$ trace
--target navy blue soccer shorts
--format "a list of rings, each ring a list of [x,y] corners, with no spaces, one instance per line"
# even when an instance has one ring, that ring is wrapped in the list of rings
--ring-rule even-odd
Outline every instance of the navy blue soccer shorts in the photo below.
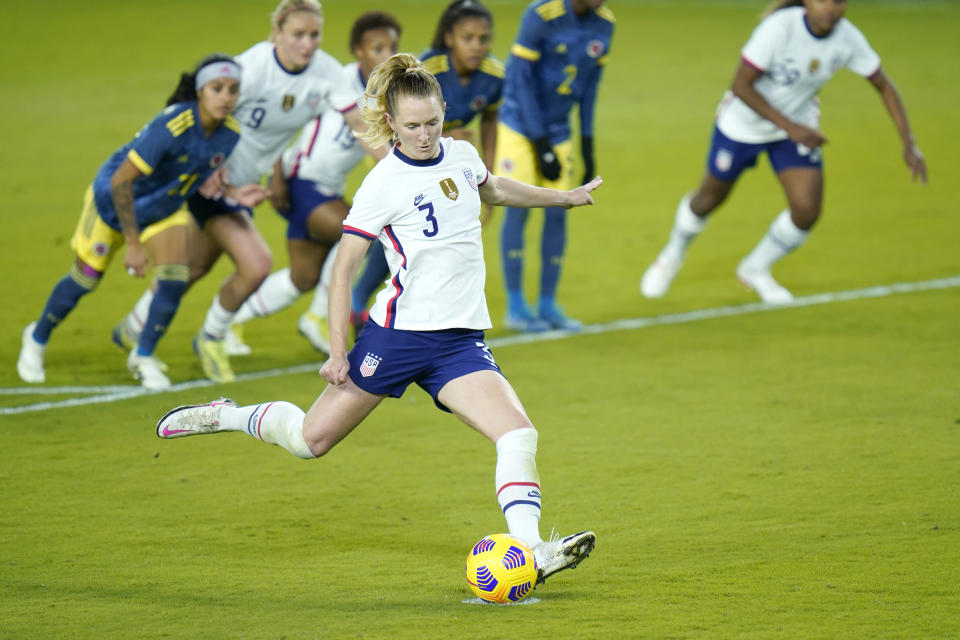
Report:
[[[287,238],[309,240],[308,221],[310,214],[315,208],[332,200],[343,200],[342,195],[329,195],[322,193],[318,190],[317,185],[314,181],[297,178],[290,178],[287,182],[289,190],[290,210],[286,212],[279,212],[288,221]]]
[[[251,208],[245,207],[239,204],[232,205],[227,203],[224,199],[209,199],[204,197],[198,193],[194,193],[187,201],[188,208],[196,221],[200,229],[204,228],[207,221],[216,216],[241,211],[245,211],[253,218],[253,211]]]
[[[368,393],[399,398],[411,383],[415,383],[430,394],[439,409],[450,412],[438,399],[438,393],[450,381],[476,371],[490,370],[502,373],[489,349],[485,344],[483,331],[468,329],[456,329],[432,331],[414,331],[383,328],[369,319],[362,329],[348,356],[350,377],[355,384]]]
[[[715,124],[707,162],[708,172],[721,181],[734,182],[743,171],[756,165],[758,156],[763,152],[767,153],[775,173],[791,168],[815,168],[822,169],[823,164],[821,148],[811,149],[787,139],[763,143],[746,143],[736,141],[724,135]]]

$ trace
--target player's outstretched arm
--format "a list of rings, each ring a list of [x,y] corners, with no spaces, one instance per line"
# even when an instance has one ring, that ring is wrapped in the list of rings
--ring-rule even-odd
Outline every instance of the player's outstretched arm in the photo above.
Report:
[[[914,181],[918,180],[925,185],[927,181],[927,171],[924,156],[915,142],[904,105],[898,91],[892,81],[882,70],[880,69],[868,79],[880,94],[886,108],[897,129],[903,143],[903,157],[911,172]]]
[[[569,208],[594,204],[592,192],[602,184],[602,179],[598,176],[588,183],[569,191],[563,191],[535,186],[504,177],[490,174],[488,179],[479,189],[481,200],[488,204],[526,208],[535,207],[558,207]]]

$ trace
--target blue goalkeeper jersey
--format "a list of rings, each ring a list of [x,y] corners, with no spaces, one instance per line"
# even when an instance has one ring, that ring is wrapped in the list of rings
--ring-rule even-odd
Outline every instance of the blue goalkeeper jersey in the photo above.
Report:
[[[500,121],[532,140],[548,136],[552,145],[570,139],[569,113],[575,104],[580,105],[581,135],[592,138],[594,109],[598,84],[609,53],[614,27],[614,15],[604,6],[580,16],[574,13],[570,0],[534,0],[523,13],[519,32],[507,62],[503,102],[500,109]]]
[[[488,55],[482,62],[480,66],[470,77],[466,84],[462,84],[450,58],[449,49],[430,49],[419,56],[426,70],[436,77],[440,85],[447,108],[444,123],[444,130],[466,126],[479,114],[489,109],[497,109],[501,101],[505,71],[502,63],[492,55]]]
[[[106,224],[119,231],[121,227],[114,205],[110,184],[113,174],[127,158],[144,174],[132,182],[135,215],[138,227],[142,229],[175,213],[186,199],[198,189],[217,167],[222,165],[240,139],[240,126],[231,115],[207,137],[203,128],[195,100],[170,105],[139,131],[132,140],[115,151],[99,169],[93,184],[95,202],[99,214]]]

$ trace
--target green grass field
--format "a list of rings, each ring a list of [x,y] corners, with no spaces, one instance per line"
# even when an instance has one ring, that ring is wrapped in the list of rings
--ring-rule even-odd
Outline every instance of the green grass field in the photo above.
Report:
[[[51,2],[0,4],[6,39],[0,51],[0,158],[5,196],[0,369],[0,638],[960,638],[960,416],[956,288],[890,291],[773,311],[742,306],[755,301],[732,274],[784,203],[766,162],[749,174],[695,245],[668,298],[652,302],[639,296],[636,282],[665,239],[678,198],[699,180],[714,108],[765,2],[611,1],[618,28],[598,110],[598,164],[605,181],[594,208],[573,213],[561,302],[597,332],[523,344],[498,326],[489,332],[495,353],[541,433],[538,460],[545,492],[542,533],[595,529],[598,548],[581,568],[551,578],[528,607],[474,606],[462,573],[464,557],[477,538],[505,528],[493,494],[494,447],[444,413],[418,388],[385,405],[322,461],[306,462],[237,434],[166,442],[155,437],[154,423],[169,407],[225,394],[244,404],[278,398],[307,407],[323,387],[313,369],[205,388],[188,343],[227,270],[225,263],[192,290],[158,351],[180,390],[120,400],[43,409],[29,406],[96,394],[56,394],[55,387],[133,385],[108,333],[143,289],[117,265],[55,334],[47,356],[48,392],[26,393],[14,369],[21,333],[71,262],[69,244],[83,191],[104,158],[159,110],[182,71],[211,50],[238,52],[267,34],[271,3],[247,1]],[[804,301],[818,294],[960,276],[956,184],[958,172],[957,2],[851,2],[847,15],[866,33],[901,91],[930,170],[929,186],[911,185],[893,126],[874,91],[861,79],[843,72],[822,93],[827,187],[824,216],[807,245],[776,268],[778,279]],[[418,52],[428,42],[442,1],[327,0],[324,48],[346,62],[346,30],[361,10],[389,7],[406,25],[401,48]],[[239,375],[288,368],[320,360],[295,330],[298,307],[246,328],[255,356],[234,362]],[[490,312],[498,323],[504,305],[496,226],[486,229]],[[494,51],[505,59],[523,2],[490,2],[498,19]],[[280,266],[286,263],[282,220],[264,205],[255,217]],[[619,330],[606,323],[697,311],[706,317]]]

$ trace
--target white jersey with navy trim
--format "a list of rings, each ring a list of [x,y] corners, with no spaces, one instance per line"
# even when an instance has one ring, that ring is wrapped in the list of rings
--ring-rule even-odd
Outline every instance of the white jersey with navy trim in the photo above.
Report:
[[[371,319],[382,327],[425,331],[457,328],[485,330],[491,327],[484,291],[486,273],[479,219],[481,204],[478,189],[488,178],[488,171],[471,143],[443,137],[439,157],[424,161],[412,160],[395,148],[370,171],[357,192],[350,212],[344,223],[344,232],[381,240],[390,269],[390,280],[377,296],[370,312]]]
[[[762,73],[753,86],[777,110],[792,121],[814,128],[819,126],[819,104],[816,93],[840,68],[847,68],[864,77],[869,77],[880,69],[880,59],[861,32],[846,19],[841,19],[827,36],[819,37],[812,33],[807,24],[805,7],[792,7],[775,11],[758,25],[741,51],[742,61]],[[739,142],[760,143],[788,138],[786,132],[758,114],[728,90],[717,109],[717,126],[726,136]]]
[[[316,182],[318,191],[328,196],[343,196],[348,174],[364,157],[366,151],[359,143],[339,110],[331,108],[305,126],[296,144],[283,152],[283,169],[285,177],[295,177]],[[355,100],[362,100],[365,88],[357,62],[344,65],[341,74],[341,84],[352,92]]]
[[[237,185],[258,182],[262,175],[269,172],[285,147],[308,121],[330,108],[345,112],[356,106],[357,94],[349,87],[343,86],[341,64],[321,49],[316,51],[307,67],[296,73],[289,72],[280,65],[272,42],[260,42],[234,58],[242,67],[240,94],[234,115],[243,127],[240,141],[227,162],[227,169],[230,183]]]

